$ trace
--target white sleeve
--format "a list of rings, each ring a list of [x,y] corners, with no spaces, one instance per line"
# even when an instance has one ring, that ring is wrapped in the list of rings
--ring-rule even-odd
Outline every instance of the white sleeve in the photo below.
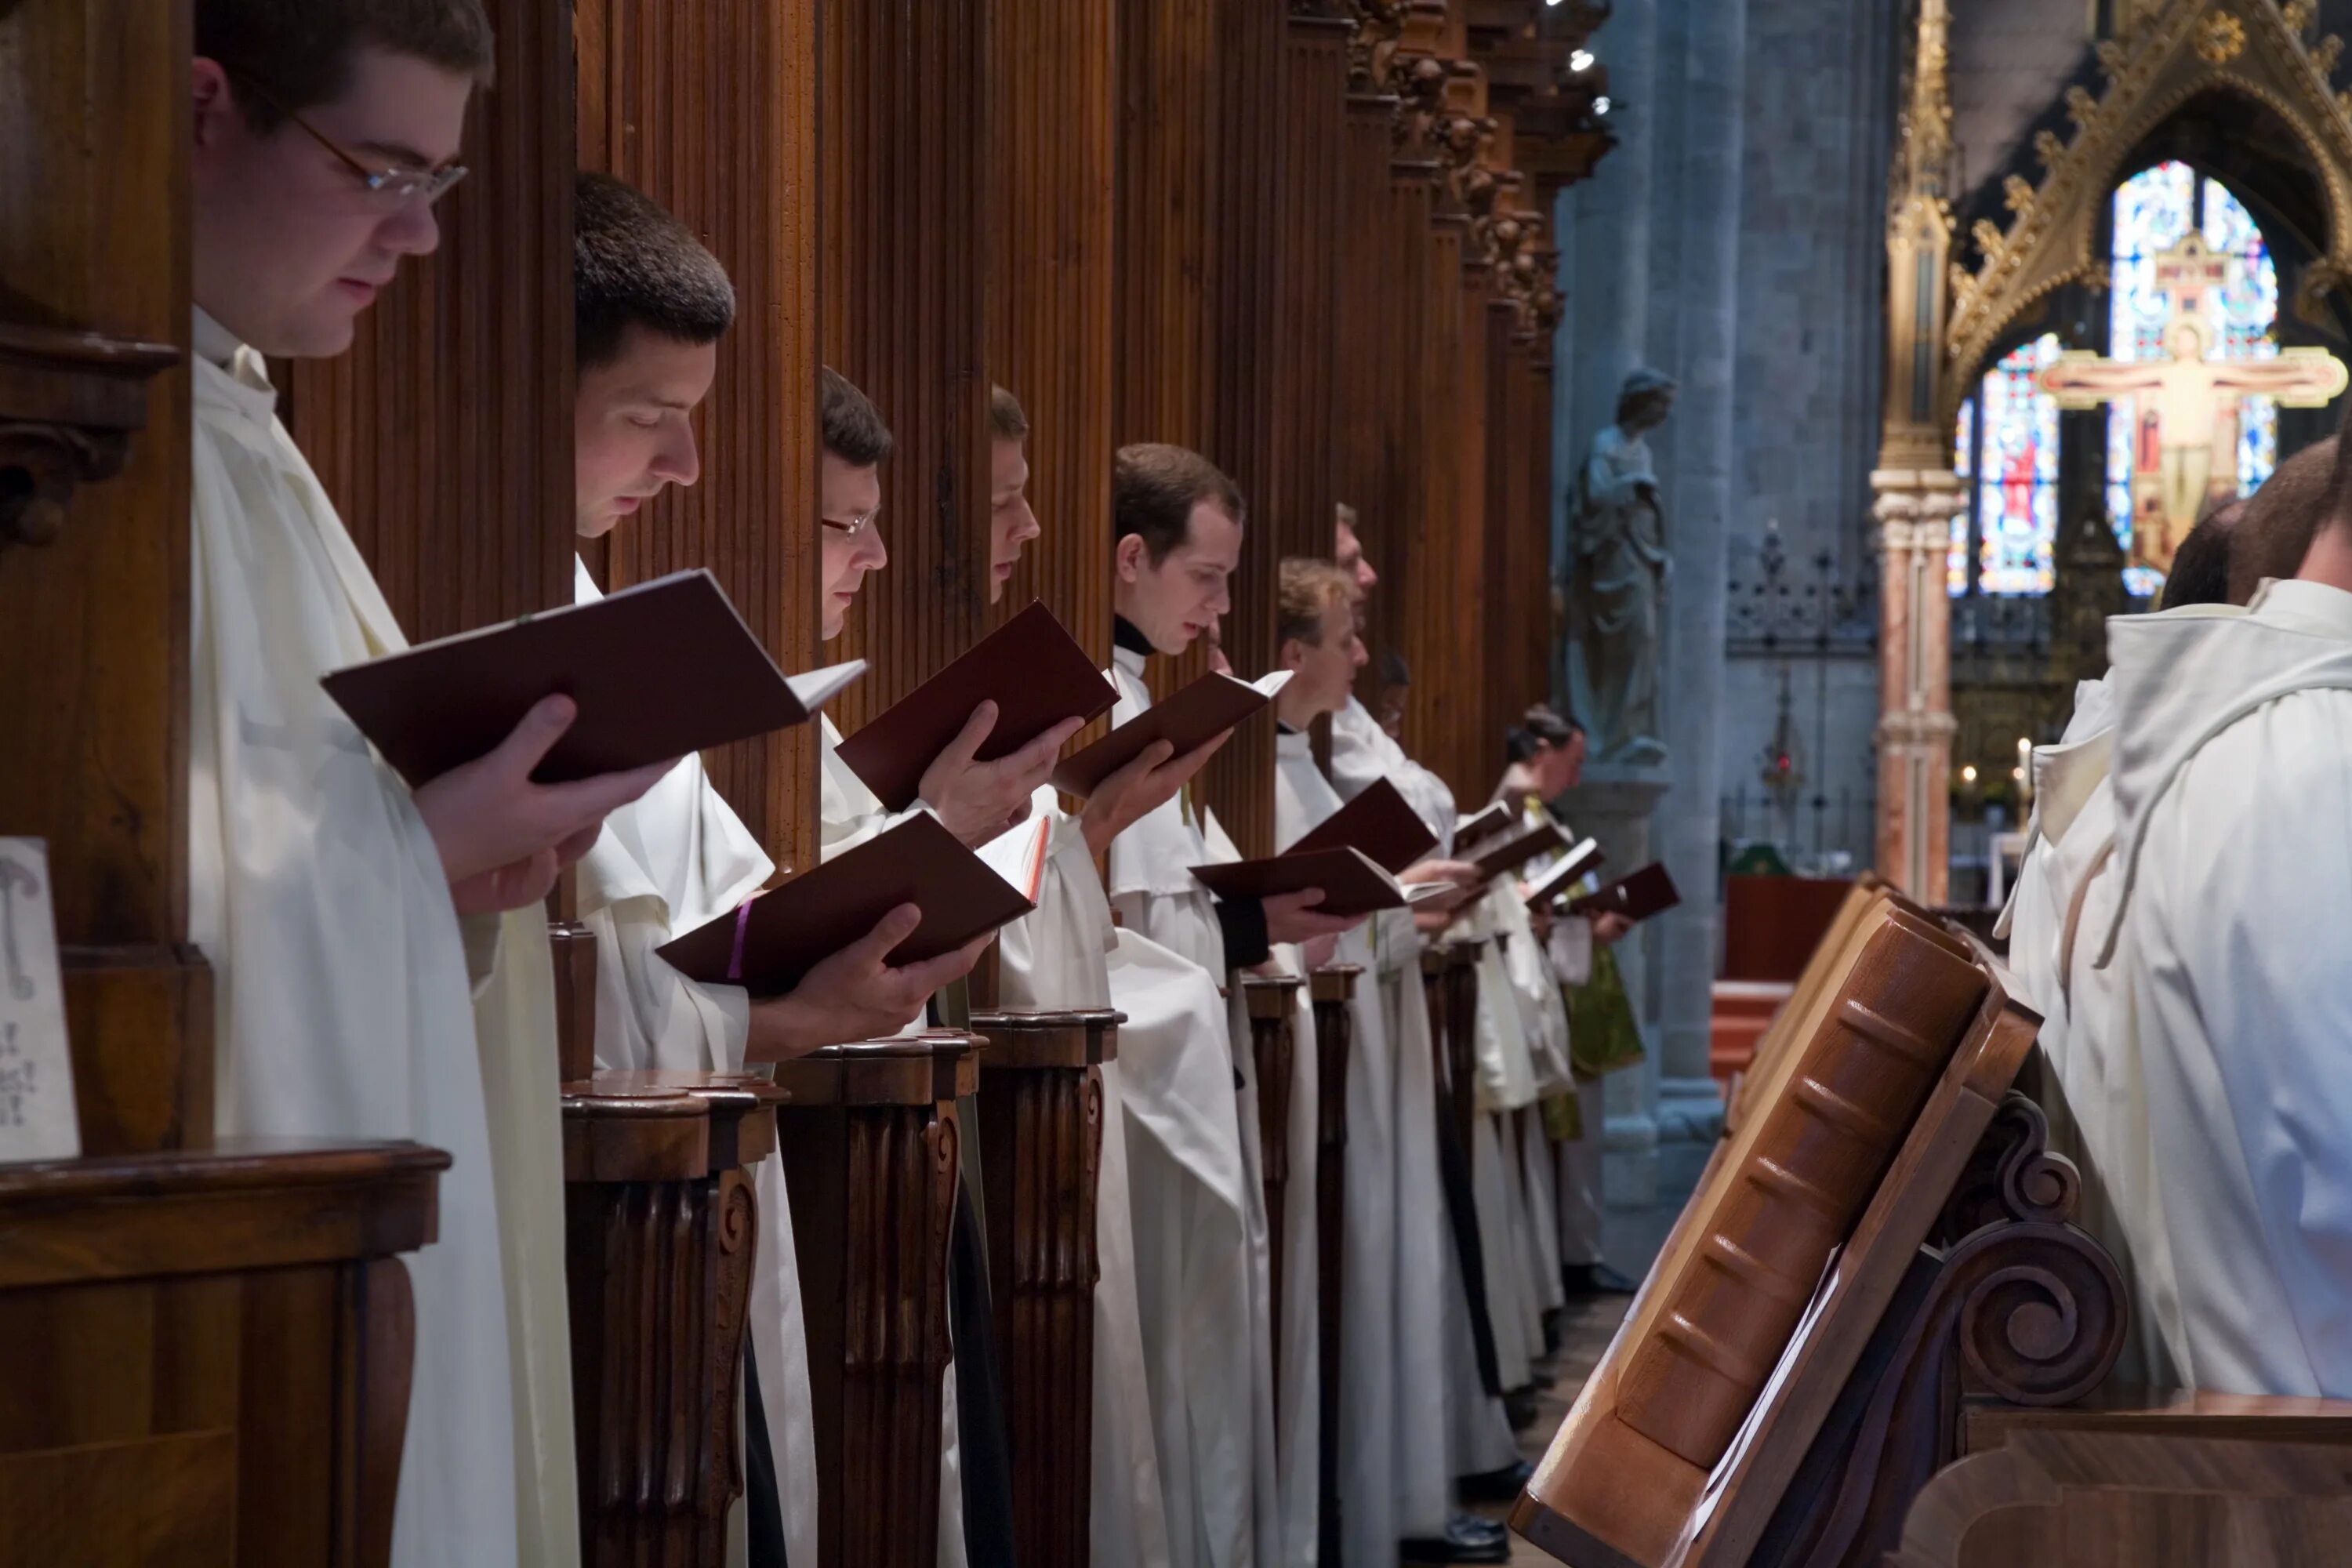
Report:
[[[1109,904],[1078,818],[1056,813],[1034,911],[1003,930],[999,942],[1001,1001],[1008,1008],[1039,1011],[1109,1006],[1107,959],[1116,938]]]
[[[733,1070],[743,1066],[748,1038],[750,1002],[742,986],[698,984],[675,970],[656,950],[671,936],[657,899],[624,899],[582,917],[597,940],[595,1055],[600,1070]]]
[[[1591,922],[1589,917],[1560,914],[1552,920],[1548,943],[1553,965],[1561,984],[1580,987],[1591,980],[1593,948]]]

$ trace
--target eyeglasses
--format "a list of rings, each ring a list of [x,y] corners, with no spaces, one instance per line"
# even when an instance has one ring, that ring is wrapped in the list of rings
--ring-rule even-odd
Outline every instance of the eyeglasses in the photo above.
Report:
[[[431,171],[396,165],[372,168],[299,114],[281,104],[246,71],[230,68],[227,73],[257,100],[293,123],[351,170],[369,192],[396,205],[420,198],[429,206],[466,176],[468,171],[464,165],[449,164]]]
[[[880,510],[879,506],[846,520],[820,517],[821,525],[824,528],[835,531],[854,540],[871,528],[877,521]]]

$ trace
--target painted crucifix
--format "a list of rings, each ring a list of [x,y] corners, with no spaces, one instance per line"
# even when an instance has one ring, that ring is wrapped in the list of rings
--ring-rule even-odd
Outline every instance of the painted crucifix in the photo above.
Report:
[[[2212,253],[2193,230],[2177,245],[2155,257],[2155,289],[2169,300],[2161,355],[2139,361],[2109,360],[2088,351],[2067,351],[2040,374],[2040,386],[2065,408],[2083,409],[2128,397],[2133,399],[2133,564],[2168,572],[2175,551],[2208,500],[2235,494],[2241,398],[2262,394],[2292,407],[2323,406],[2346,390],[2348,374],[2343,363],[2323,348],[2287,348],[2270,359],[2214,360],[2212,332],[2203,304],[2205,295],[2223,283],[2229,258]]]

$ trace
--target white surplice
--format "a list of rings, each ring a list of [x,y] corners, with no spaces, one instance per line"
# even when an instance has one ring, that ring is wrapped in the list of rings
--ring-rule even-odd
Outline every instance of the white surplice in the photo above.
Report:
[[[1442,1188],[1436,1130],[1436,1073],[1421,961],[1423,942],[1409,914],[1384,915],[1373,927],[1384,1019],[1394,1045],[1398,1303],[1397,1330],[1397,1406],[1395,1484],[1398,1529],[1407,1537],[1437,1537],[1453,1510],[1453,1477],[1500,1468],[1517,1456],[1517,1443],[1500,1402],[1482,1387],[1469,1324],[1466,1290]],[[1331,782],[1341,800],[1350,800],[1383,777],[1392,782],[1450,855],[1457,813],[1455,798],[1441,779],[1411,759],[1353,697],[1332,719]],[[1416,1412],[1443,1413],[1443,1419],[1416,1419]]]
[[[1102,1064],[1103,1117],[1097,1195],[1098,1275],[1095,1294],[1090,1548],[1092,1568],[1168,1568],[1170,1547],[1139,1310],[1122,1059]],[[1040,1011],[1105,1008],[1113,1005],[1108,964],[1118,941],[1106,893],[1076,819],[1063,814],[1052,786],[1042,786],[1032,807],[1055,820],[1035,911],[1004,929],[1000,937],[1000,1000],[1009,1011]],[[1121,1056],[1128,1052],[1129,1030],[1121,1026]]]
[[[2163,1174],[2162,1229],[2169,1258],[2135,1253],[2136,1270],[2168,1269],[2181,1320],[2168,1352],[2188,1386],[2229,1393],[2352,1396],[2352,1077],[2343,1070],[2352,1018],[2352,824],[2342,805],[2352,795],[2352,595],[2314,582],[2271,583],[2245,613],[2209,607],[2110,621],[2116,721],[2112,778],[2117,812],[2118,911],[2097,957],[2116,966],[2122,1010],[2116,1060],[2145,1108],[2145,1158]]]
[[[404,783],[384,765],[318,683],[328,671],[403,649],[406,640],[328,497],[280,423],[261,359],[199,310],[193,381],[188,934],[213,967],[217,1131],[225,1137],[415,1139],[452,1155],[437,1191],[437,1240],[407,1258],[418,1331],[394,1524],[394,1559],[402,1565],[578,1563],[551,961],[541,910],[458,921],[436,846]]]
[[[660,945],[735,909],[769,881],[774,864],[710,783],[698,754],[681,760],[639,800],[612,814],[578,870],[578,915],[597,940],[596,1058],[599,1068],[740,1072],[745,1067],[750,1004],[743,988],[690,982],[657,955]],[[782,1157],[772,1154],[753,1168],[760,1225],[746,1323],[776,1478],[787,1555],[794,1562],[814,1561],[818,1549],[818,1489],[807,1349],[789,1197]],[[583,563],[575,565],[575,601],[587,604],[602,596]]]
[[[1271,1426],[1263,1407],[1265,1352],[1253,1352],[1252,1180],[1244,1158],[1230,1015],[1219,985],[1224,975],[1223,937],[1210,898],[1188,870],[1209,858],[1187,791],[1133,825],[1110,846],[1108,894],[1120,922],[1109,969],[1113,1003],[1123,1014],[1120,1068],[1126,1113],[1139,1303],[1172,1563],[1182,1568],[1229,1568],[1258,1562],[1261,1429]],[[1112,722],[1124,724],[1151,705],[1140,657],[1120,648],[1109,673],[1119,694]]]

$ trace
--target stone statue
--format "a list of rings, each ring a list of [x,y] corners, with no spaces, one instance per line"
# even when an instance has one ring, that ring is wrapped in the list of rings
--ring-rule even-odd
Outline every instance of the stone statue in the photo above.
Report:
[[[1568,608],[1571,634],[1580,658],[1571,660],[1571,690],[1589,729],[1594,760],[1643,766],[1664,760],[1658,700],[1662,600],[1671,569],[1658,482],[1644,436],[1665,422],[1678,387],[1673,379],[1653,369],[1636,368],[1622,383],[1614,424],[1597,434],[1576,481]]]

